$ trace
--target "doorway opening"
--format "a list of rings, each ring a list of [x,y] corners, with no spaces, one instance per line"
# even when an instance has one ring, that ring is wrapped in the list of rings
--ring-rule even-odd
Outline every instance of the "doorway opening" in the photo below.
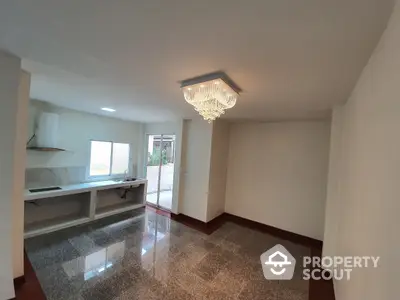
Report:
[[[173,184],[175,160],[175,135],[160,134],[162,135],[147,135],[147,152],[146,173],[146,177],[148,181],[147,190],[147,200],[148,204],[171,211],[172,206]]]

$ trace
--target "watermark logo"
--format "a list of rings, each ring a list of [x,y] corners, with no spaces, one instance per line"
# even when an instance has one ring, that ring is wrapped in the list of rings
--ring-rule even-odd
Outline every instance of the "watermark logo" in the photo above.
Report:
[[[260,257],[263,269],[264,277],[268,280],[292,280],[294,273],[296,264],[296,260],[284,246],[279,244],[265,252]]]
[[[376,256],[343,256],[336,256],[332,257],[328,256],[320,257],[315,256],[313,257],[307,257],[307,256],[303,258],[303,280],[311,280],[309,279],[317,280],[327,280],[334,279],[339,281],[342,280],[350,280],[352,271],[358,268],[377,268],[380,257]]]
[[[314,256],[304,256],[302,261],[303,265],[301,270],[304,280],[328,280],[332,279],[339,280],[350,280],[351,274],[354,269],[361,268],[377,268],[379,263],[380,257],[376,256],[332,256],[334,257],[326,256],[322,257]],[[278,244],[262,254],[260,258],[261,260],[264,276],[268,280],[290,280],[293,278],[296,265],[296,260],[284,246]]]

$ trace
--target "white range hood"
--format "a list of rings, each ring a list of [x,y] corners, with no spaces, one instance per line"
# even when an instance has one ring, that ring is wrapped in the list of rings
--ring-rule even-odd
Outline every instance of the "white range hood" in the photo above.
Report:
[[[59,118],[59,114],[51,113],[44,112],[40,114],[38,121],[36,133],[36,146],[42,148],[57,148],[58,132]]]

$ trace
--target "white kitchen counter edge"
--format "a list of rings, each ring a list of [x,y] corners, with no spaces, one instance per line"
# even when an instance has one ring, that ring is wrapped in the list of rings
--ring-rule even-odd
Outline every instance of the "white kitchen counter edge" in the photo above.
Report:
[[[111,180],[105,181],[90,182],[63,186],[58,186],[62,189],[56,190],[40,192],[33,193],[26,189],[24,193],[24,200],[29,201],[46,198],[81,193],[87,192],[95,190],[101,190],[115,188],[130,186],[134,186],[147,183],[147,179],[137,179],[139,180],[124,182],[119,182]]]

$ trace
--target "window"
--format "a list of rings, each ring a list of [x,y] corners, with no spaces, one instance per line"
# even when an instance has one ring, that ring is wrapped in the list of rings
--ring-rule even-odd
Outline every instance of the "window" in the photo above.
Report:
[[[104,176],[121,175],[128,171],[129,168],[130,144],[98,141],[91,141],[90,162],[90,169],[89,176]]]

